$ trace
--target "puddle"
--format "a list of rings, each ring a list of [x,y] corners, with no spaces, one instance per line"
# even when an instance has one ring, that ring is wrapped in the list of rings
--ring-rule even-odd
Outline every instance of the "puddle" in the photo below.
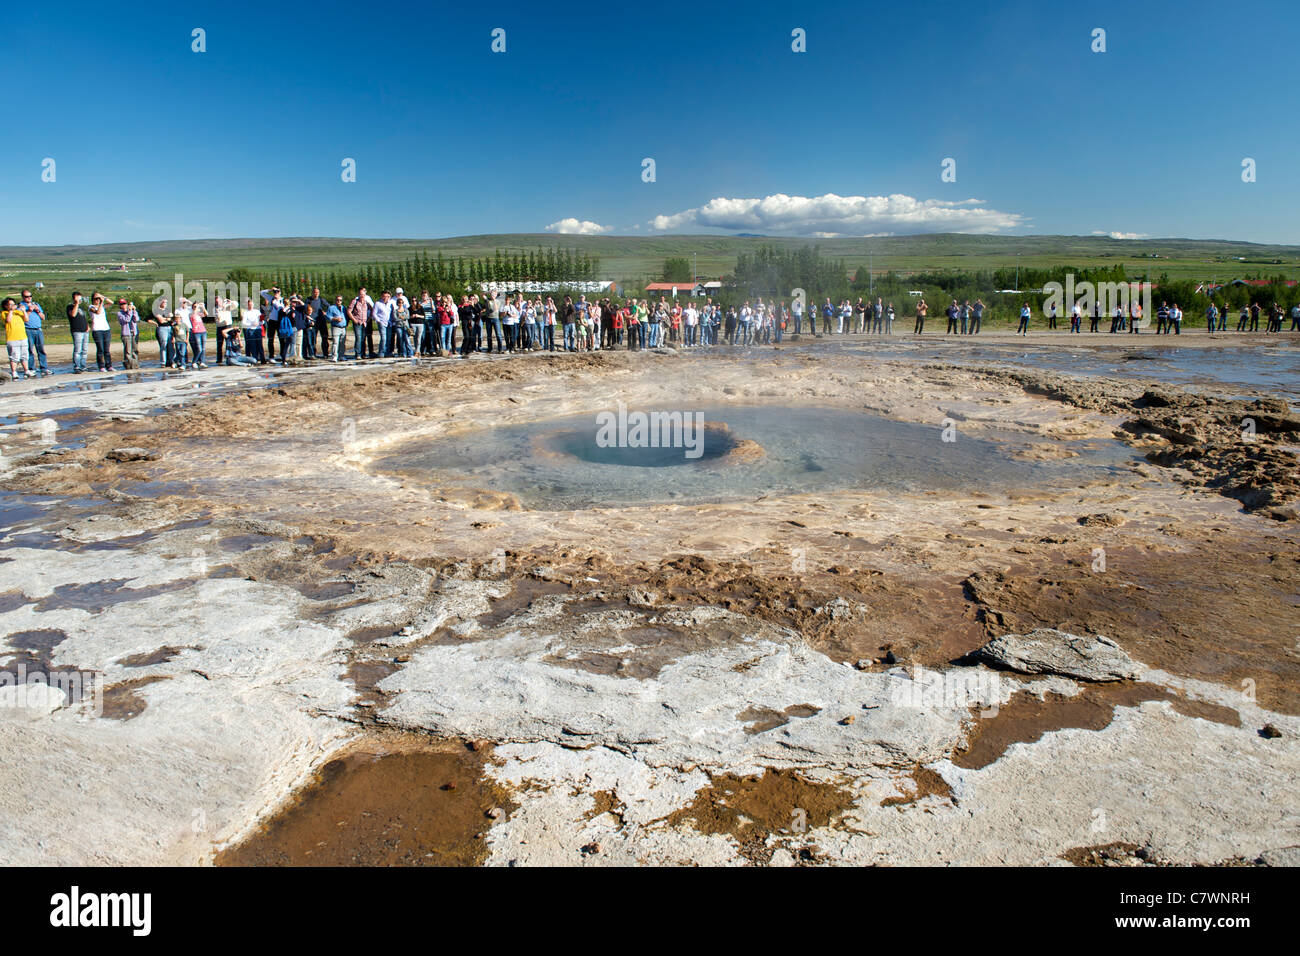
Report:
[[[167,645],[150,652],[126,656],[116,661],[119,665],[131,668],[141,668],[169,662],[177,657],[185,650],[199,650],[203,648],[191,646],[179,647]]]
[[[1197,717],[1232,726],[1241,726],[1237,711],[1219,705],[1187,699],[1152,684],[1135,683],[1105,686],[1087,686],[1074,698],[1050,693],[1042,699],[1028,693],[1018,693],[993,716],[980,720],[972,727],[966,747],[953,755],[952,764],[967,769],[977,769],[988,766],[1002,756],[1015,743],[1033,743],[1049,732],[1065,729],[1102,730],[1110,724],[1117,706],[1133,707],[1145,701],[1168,700],[1176,711],[1188,717]]]
[[[135,588],[123,586],[128,579],[115,579],[57,586],[50,595],[36,602],[35,609],[42,612],[59,609],[78,609],[96,613],[108,607],[123,603],[139,601],[158,595],[186,589],[195,583],[194,579],[183,578],[161,584]]]
[[[218,853],[214,861],[217,866],[468,866],[481,864],[488,854],[485,836],[495,817],[505,818],[516,806],[507,793],[484,776],[485,751],[453,746],[438,750],[359,749],[325,763],[289,803],[243,842]]]
[[[697,441],[686,433],[667,432],[668,447],[605,448],[595,415],[477,430],[402,445],[372,465],[374,471],[446,489],[473,487],[513,495],[530,508],[562,510],[604,505],[682,502],[687,504],[851,488],[891,491],[968,490],[973,487],[1034,488],[1057,482],[1083,483],[1108,478],[1136,456],[1119,441],[1080,443],[1069,461],[1030,461],[1011,458],[1027,444],[1026,436],[1009,434],[977,438],[959,434],[956,441],[943,441],[943,427],[898,422],[849,410],[737,405],[696,408],[705,426]]]
[[[104,689],[102,717],[123,721],[137,718],[147,707],[147,701],[135,692],[142,687],[170,678],[164,675],[152,675],[133,679],[112,685]]]

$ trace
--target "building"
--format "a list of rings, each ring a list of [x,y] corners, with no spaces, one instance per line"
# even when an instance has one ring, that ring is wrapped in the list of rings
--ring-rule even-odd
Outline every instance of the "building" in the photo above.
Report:
[[[659,282],[651,283],[646,286],[647,295],[681,296],[701,296],[705,294],[705,285],[689,280],[683,280],[676,282]]]

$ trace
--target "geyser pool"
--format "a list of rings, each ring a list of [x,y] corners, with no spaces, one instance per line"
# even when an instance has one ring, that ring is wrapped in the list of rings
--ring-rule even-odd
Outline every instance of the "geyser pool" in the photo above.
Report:
[[[928,425],[900,422],[851,410],[773,406],[725,405],[690,409],[704,421],[698,456],[690,457],[687,442],[649,444],[647,435],[624,434],[625,441],[601,441],[597,412],[557,419],[466,430],[403,443],[373,462],[370,470],[437,487],[480,488],[513,494],[528,508],[559,510],[605,505],[720,501],[844,489],[920,492],[938,490],[969,492],[1042,487],[1044,482],[1088,482],[1115,473],[1135,455],[1118,441],[1071,442],[1071,457],[1050,461],[1023,460],[1014,456],[1032,445],[1023,435],[1006,432],[979,438],[961,433],[960,423],[945,436],[943,424]]]

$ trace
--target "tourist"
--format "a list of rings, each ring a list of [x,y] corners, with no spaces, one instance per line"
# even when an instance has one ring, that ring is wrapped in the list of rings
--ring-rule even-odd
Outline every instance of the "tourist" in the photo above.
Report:
[[[1019,324],[1016,333],[1027,337],[1027,333],[1030,319],[1032,313],[1028,302],[1023,302],[1019,315]]]
[[[266,360],[262,343],[262,332],[261,313],[253,299],[249,298],[241,309],[240,316],[244,347],[243,352],[247,358],[260,364],[265,364]]]
[[[99,371],[114,371],[111,362],[111,326],[109,321],[102,294],[95,291],[92,295],[89,313],[91,334],[95,344],[97,365]]]
[[[959,310],[957,302],[954,298],[950,305],[945,311],[948,320],[946,334],[954,334],[958,332]]]
[[[43,309],[34,299],[31,290],[23,289],[21,293],[22,300],[20,306],[23,311],[30,363],[34,374],[38,372],[37,367],[39,364],[39,376],[50,376],[44,344],[43,327],[45,316]]]
[[[139,316],[135,304],[120,296],[118,303],[117,319],[120,329],[120,334],[123,347],[123,369],[139,369]]]
[[[257,359],[241,353],[241,330],[233,328],[233,324],[223,333],[219,325],[217,333],[219,345],[223,334],[226,340],[223,348],[218,350],[223,351],[223,359],[219,364],[230,366],[258,365]]]
[[[81,291],[74,291],[71,302],[66,308],[70,331],[73,341],[73,373],[81,373],[87,371],[86,358],[88,345],[90,338],[88,318],[82,304],[83,299]]]
[[[334,302],[327,308],[326,315],[330,330],[329,355],[329,361],[336,363],[343,361],[347,323],[347,316],[342,295],[337,295]]]
[[[393,301],[393,308],[390,320],[390,325],[393,330],[394,351],[397,356],[404,358],[411,357],[413,353],[410,339],[411,315],[409,301],[399,289]]]
[[[923,334],[926,319],[928,311],[928,305],[923,298],[918,298],[915,309],[916,318],[915,325],[914,334]]]
[[[374,302],[371,309],[375,326],[379,339],[379,354],[381,358],[388,358],[393,354],[394,346],[395,328],[393,324],[393,315],[394,305],[392,294],[386,289],[381,295],[379,300]]]
[[[873,305],[872,332],[878,334],[883,332],[884,311],[882,298],[878,297]]]
[[[471,353],[477,352],[478,348],[477,335],[477,313],[468,295],[462,295],[460,304],[457,309],[457,316],[461,324],[462,337],[461,354],[462,358],[468,358]]]
[[[217,325],[215,336],[217,357],[216,358],[216,365],[229,364],[224,362],[224,350],[232,334],[236,334],[233,327],[234,300],[224,299],[217,294],[214,302]]]
[[[190,369],[206,369],[205,357],[206,349],[206,328],[204,320],[206,315],[206,309],[202,301],[197,301],[190,310],[190,332],[189,339],[191,355]]]
[[[354,360],[358,362],[375,357],[372,335],[373,327],[373,302],[368,295],[366,290],[363,286],[349,304],[348,315],[353,324],[354,334]]]
[[[6,297],[0,305],[0,320],[3,320],[12,379],[17,380],[28,376],[28,354],[29,342],[26,326],[26,314],[12,297]]]
[[[885,334],[892,335],[892,328],[895,318],[895,309],[892,300],[888,306],[885,315]]]
[[[160,368],[172,368],[172,359],[173,355],[172,338],[174,333],[175,321],[173,314],[168,307],[168,299],[159,297],[155,302],[151,311],[150,321],[154,324],[156,340],[159,348]]]
[[[976,334],[980,333],[982,325],[982,318],[986,307],[982,300],[977,298],[976,302],[971,308],[971,321],[969,334]]]

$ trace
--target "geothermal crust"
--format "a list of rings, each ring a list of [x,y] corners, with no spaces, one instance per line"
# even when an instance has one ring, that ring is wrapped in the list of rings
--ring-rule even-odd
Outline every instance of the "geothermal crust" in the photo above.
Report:
[[[6,524],[0,543],[0,652],[32,669],[101,674],[99,692],[71,702],[55,691],[0,708],[0,750],[12,771],[0,785],[0,833],[6,863],[198,864],[271,833],[324,766],[348,754],[444,748],[469,752],[495,804],[463,838],[473,860],[490,864],[928,864],[1207,863],[1282,860],[1300,841],[1300,654],[1295,645],[1297,424],[1284,402],[1239,400],[1114,380],[882,361],[832,350],[786,349],[750,357],[622,353],[286,372],[272,380],[247,372],[112,385],[72,411],[68,394],[16,394],[17,421],[2,428]],[[508,491],[422,482],[377,471],[373,462],[397,444],[497,424],[543,421],[621,401],[683,409],[700,402],[813,403],[1008,440],[1008,453],[1050,463],[1117,442],[1126,463],[1087,484],[886,494],[858,486],[801,495],[559,511],[527,509]],[[1233,441],[1246,414],[1257,422],[1252,443]],[[730,469],[763,451],[742,446]]]

